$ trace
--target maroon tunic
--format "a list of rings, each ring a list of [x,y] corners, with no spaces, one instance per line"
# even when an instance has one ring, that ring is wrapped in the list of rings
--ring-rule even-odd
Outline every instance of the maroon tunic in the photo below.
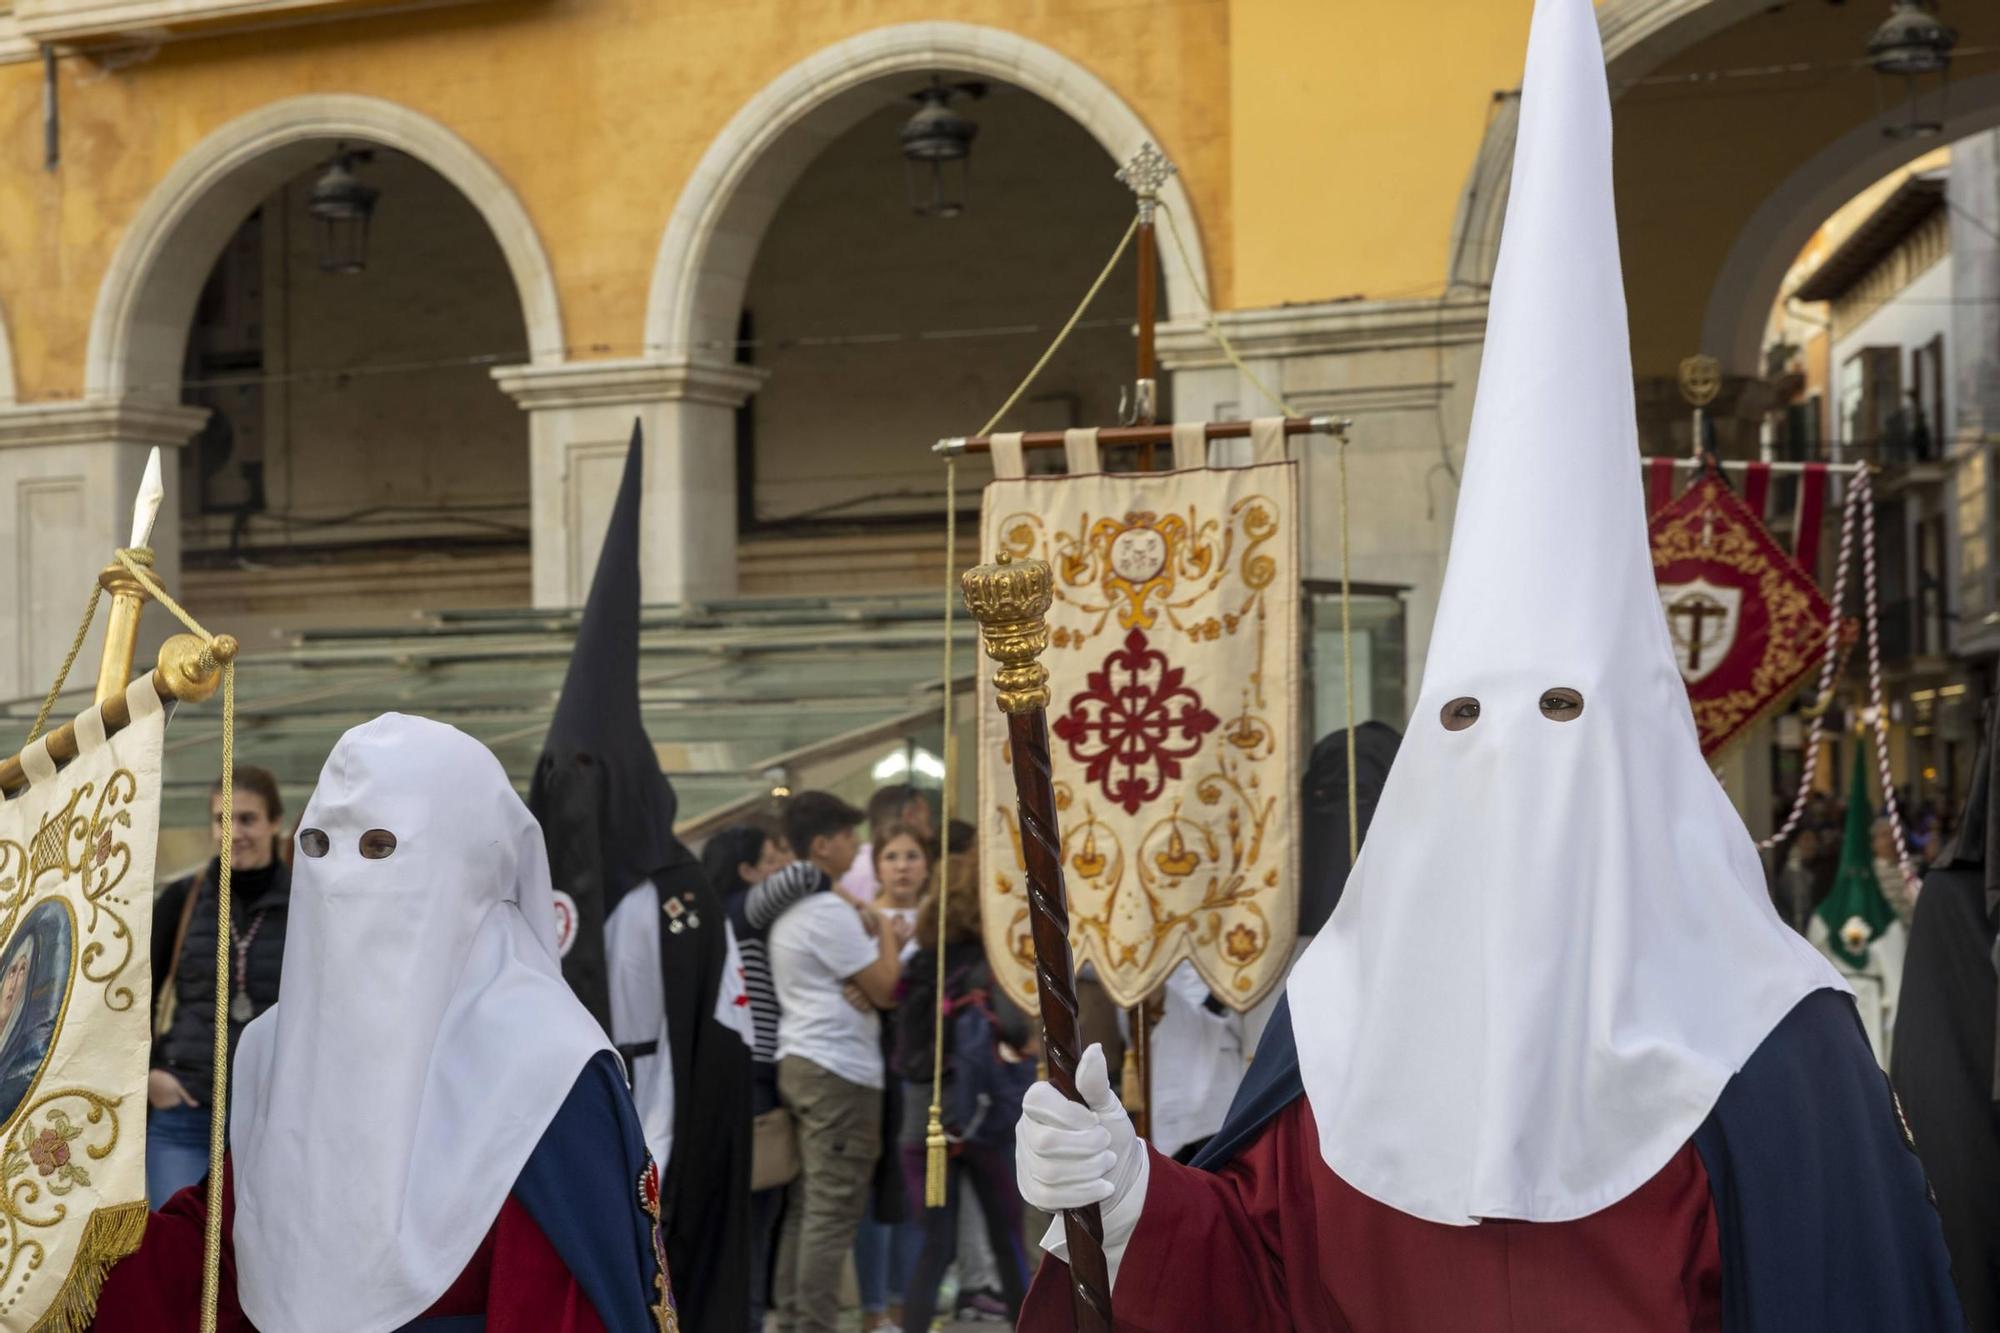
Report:
[[[1302,1096],[1272,1120],[1244,1152],[1219,1173],[1194,1170],[1153,1154],[1145,1209],[1123,1257],[1112,1303],[1121,1333],[1161,1333],[1228,1328],[1234,1333],[1397,1333],[1679,1333],[1720,1329],[1720,1266],[1716,1226],[1706,1174],[1692,1145],[1684,1147],[1654,1179],[1620,1202],[1585,1218],[1563,1223],[1496,1221],[1458,1228],[1413,1218],[1351,1189],[1324,1164],[1310,1106]],[[1067,1266],[1049,1258],[1033,1284],[1019,1327],[1037,1333],[1066,1333],[1073,1327]]]
[[[598,1315],[551,1244],[523,1206],[510,1195],[470,1265],[422,1318],[484,1314],[487,1333],[606,1333]],[[197,1333],[199,1322],[206,1201],[206,1182],[179,1193],[150,1218],[141,1248],[111,1269],[100,1297],[92,1333]],[[225,1168],[221,1289],[219,1295],[217,1333],[257,1333],[237,1303],[232,1241],[233,1201]]]

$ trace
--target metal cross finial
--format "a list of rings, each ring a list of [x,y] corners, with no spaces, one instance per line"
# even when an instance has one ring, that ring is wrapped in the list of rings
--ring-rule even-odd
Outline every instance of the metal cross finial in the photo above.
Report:
[[[1142,221],[1150,222],[1159,190],[1178,169],[1152,142],[1147,142],[1129,162],[1116,173],[1116,178],[1136,193]]]

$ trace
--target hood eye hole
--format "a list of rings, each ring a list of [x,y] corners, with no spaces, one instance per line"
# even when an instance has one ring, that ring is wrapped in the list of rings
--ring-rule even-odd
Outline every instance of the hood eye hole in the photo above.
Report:
[[[397,847],[397,840],[394,834],[384,829],[371,829],[361,835],[358,846],[361,856],[366,859],[376,860],[385,859],[392,855]]]
[[[297,838],[299,850],[309,857],[318,858],[326,856],[330,848],[330,841],[326,833],[316,828],[307,828],[299,831]]]
[[[1440,719],[1442,724],[1448,731],[1463,731],[1476,723],[1481,713],[1481,705],[1476,698],[1466,696],[1449,701],[1441,710]]]
[[[1545,717],[1553,721],[1565,722],[1574,720],[1580,716],[1585,705],[1580,692],[1567,687],[1557,687],[1545,691],[1540,700],[1540,710]]]

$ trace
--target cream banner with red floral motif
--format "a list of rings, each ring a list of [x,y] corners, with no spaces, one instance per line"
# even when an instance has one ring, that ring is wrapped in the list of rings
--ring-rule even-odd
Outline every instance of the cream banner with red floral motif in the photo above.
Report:
[[[1179,960],[1190,957],[1215,994],[1239,1011],[1256,1003],[1283,976],[1295,937],[1299,573],[1295,466],[1277,462],[1239,468],[1021,478],[993,482],[983,496],[983,555],[1044,558],[1054,573],[1054,597],[1045,662],[1051,673],[1050,744],[1073,948],[1119,1005],[1134,1005],[1158,989]],[[990,660],[980,679],[982,915],[988,958],[1010,996],[1034,1004],[1034,961],[1006,724],[994,701]]]

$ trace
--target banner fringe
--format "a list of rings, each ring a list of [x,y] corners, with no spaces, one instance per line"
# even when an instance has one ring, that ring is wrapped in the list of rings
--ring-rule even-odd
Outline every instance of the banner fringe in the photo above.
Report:
[[[31,1333],[88,1333],[106,1277],[114,1263],[139,1249],[147,1226],[148,1206],[144,1200],[95,1210],[84,1229],[74,1261],[54,1302],[32,1328]]]

